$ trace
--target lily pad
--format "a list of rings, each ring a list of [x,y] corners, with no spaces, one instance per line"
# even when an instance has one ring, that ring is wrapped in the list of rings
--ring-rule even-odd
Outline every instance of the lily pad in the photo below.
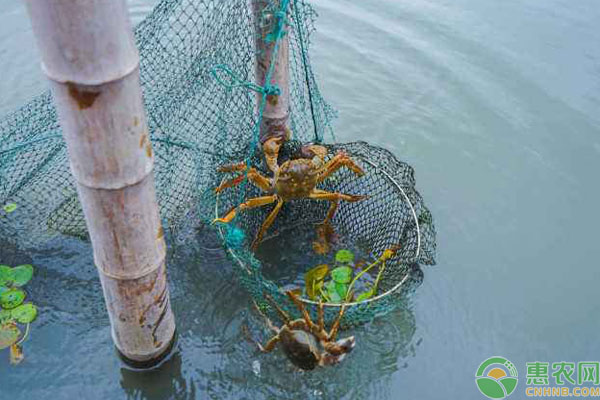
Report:
[[[20,334],[20,330],[15,324],[9,323],[8,324],[0,325],[0,349],[3,349],[9,347],[18,341]]]
[[[12,268],[6,265],[0,265],[0,286],[4,286],[11,282],[12,282],[12,276],[13,278],[12,272]]]
[[[322,264],[313,268],[305,273],[305,286],[307,295],[311,299],[315,298],[319,292],[320,287],[322,287],[324,278],[326,277],[329,270],[328,264]]]
[[[29,303],[25,303],[18,306],[10,311],[11,315],[17,322],[25,324],[30,323],[36,318],[37,314],[37,309],[34,304]]]
[[[5,309],[12,309],[22,304],[26,296],[25,292],[20,289],[13,288],[3,292],[0,296],[0,306]]]
[[[374,288],[360,294],[357,298],[356,301],[358,302],[366,300],[370,298],[374,295]]]
[[[342,299],[345,299],[347,294],[348,289],[348,285],[344,283],[339,283],[337,281],[335,285],[336,291]]]
[[[10,320],[12,320],[12,315],[11,310],[0,309],[0,325]]]
[[[345,284],[349,283],[352,279],[352,270],[350,267],[346,266],[342,266],[334,269],[331,273],[332,279],[336,282],[341,284]]]
[[[354,255],[351,251],[346,249],[342,249],[337,252],[335,257],[336,261],[337,262],[341,264],[348,264],[353,262],[354,260]]]
[[[12,272],[13,284],[18,287],[25,285],[32,278],[34,269],[32,265],[28,264],[23,264],[25,265],[20,265],[12,268]]]
[[[8,203],[3,206],[3,210],[7,213],[11,213],[15,211],[17,208],[17,204],[15,203]]]
[[[336,303],[340,303],[342,300],[342,298],[337,291],[336,285],[336,281],[328,281],[325,285],[325,287],[327,291],[327,295],[329,299],[330,302]]]

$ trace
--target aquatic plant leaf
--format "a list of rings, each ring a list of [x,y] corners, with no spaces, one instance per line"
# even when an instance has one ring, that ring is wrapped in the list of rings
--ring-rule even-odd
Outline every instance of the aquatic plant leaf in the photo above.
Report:
[[[366,300],[370,298],[374,295],[374,288],[360,294],[357,298],[356,301],[358,302]]]
[[[336,287],[336,291],[342,299],[345,299],[347,294],[348,289],[348,285],[345,283],[340,283],[336,282],[335,287]]]
[[[12,277],[13,275],[12,268],[6,265],[0,265],[0,286],[4,286],[12,282]]]
[[[0,306],[5,309],[12,309],[22,304],[26,296],[25,292],[20,289],[12,288],[0,294]]]
[[[10,311],[12,318],[18,322],[23,324],[30,323],[35,320],[37,314],[37,310],[36,306],[31,303],[26,303],[18,306]]]
[[[7,213],[11,213],[15,211],[17,208],[17,204],[15,203],[8,203],[3,206],[3,210]]]
[[[327,291],[328,300],[331,302],[336,303],[340,303],[342,300],[342,298],[337,291],[336,284],[336,282],[332,280],[333,281],[328,281],[325,285],[325,287]]]
[[[305,286],[307,295],[311,299],[315,298],[319,292],[320,287],[322,287],[323,281],[327,275],[329,268],[327,264],[322,264],[317,266],[306,272],[304,277],[305,281]]]
[[[32,265],[28,264],[23,264],[25,265],[20,265],[12,268],[12,272],[13,284],[18,287],[23,286],[32,278],[34,269]]]
[[[346,266],[342,266],[336,268],[332,270],[331,275],[333,280],[338,283],[345,284],[349,283],[352,279],[352,276],[353,272],[351,267]]]
[[[351,251],[346,249],[342,249],[337,252],[335,257],[336,261],[337,262],[341,264],[348,264],[353,262],[354,260],[354,255]]]
[[[15,324],[9,323],[8,324],[0,325],[0,349],[6,348],[12,345],[18,341],[20,334],[20,330]]]
[[[0,309],[0,325],[12,320],[12,315],[11,310]]]

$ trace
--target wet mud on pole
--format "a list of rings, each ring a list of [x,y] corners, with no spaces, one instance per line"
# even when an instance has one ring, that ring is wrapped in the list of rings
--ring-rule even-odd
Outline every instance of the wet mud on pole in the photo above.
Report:
[[[274,137],[281,137],[288,140],[290,135],[289,126],[290,98],[289,71],[289,42],[287,33],[280,39],[270,83],[265,81],[266,75],[272,60],[276,41],[269,41],[268,36],[273,30],[276,20],[275,10],[271,10],[268,6],[272,1],[275,5],[280,6],[281,0],[252,0],[255,25],[256,65],[256,76],[258,84],[264,87],[266,84],[275,85],[280,89],[280,94],[267,96],[260,129],[260,142],[264,143],[267,139]],[[257,93],[257,103],[260,107],[262,94]],[[290,18],[289,11],[287,18]]]
[[[139,76],[139,60],[124,0],[26,0],[34,31],[42,56],[42,67],[50,82],[63,133],[68,149],[72,174],[75,178],[94,252],[94,260],[99,272],[111,324],[114,343],[125,360],[139,366],[148,366],[160,360],[169,350],[174,340],[175,324],[170,304],[165,265],[166,249],[156,199],[153,174],[153,154],[143,106]]]

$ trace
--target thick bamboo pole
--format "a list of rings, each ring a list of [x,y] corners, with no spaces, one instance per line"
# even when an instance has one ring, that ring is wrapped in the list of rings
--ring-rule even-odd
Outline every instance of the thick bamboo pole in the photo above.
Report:
[[[267,102],[264,109],[260,130],[260,140],[262,144],[271,137],[280,137],[288,140],[290,135],[289,126],[290,98],[289,63],[289,35],[285,35],[280,39],[277,52],[275,56],[275,63],[270,82],[266,82],[266,75],[272,60],[276,42],[267,40],[269,34],[273,32],[273,28],[276,22],[275,10],[269,11],[268,4],[280,5],[281,0],[253,0],[253,11],[255,18],[255,41],[257,53],[255,67],[256,78],[259,85],[264,86],[268,83],[279,86],[280,95],[271,95],[267,97]],[[262,94],[258,94],[257,100],[260,104]]]
[[[42,56],[42,67],[50,82],[79,195],[94,251],[94,260],[99,272],[112,328],[114,343],[123,356],[136,363],[152,363],[166,353],[173,341],[175,328],[167,287],[165,259],[166,249],[156,201],[153,174],[153,157],[142,99],[139,77],[139,59],[127,13],[125,0],[26,0],[34,31]]]

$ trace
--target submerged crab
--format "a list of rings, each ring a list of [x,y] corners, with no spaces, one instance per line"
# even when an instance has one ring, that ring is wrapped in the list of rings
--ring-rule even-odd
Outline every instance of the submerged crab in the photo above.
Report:
[[[214,222],[230,223],[239,211],[254,208],[274,203],[276,204],[259,230],[251,248],[256,249],[267,229],[272,225],[284,202],[294,199],[307,198],[330,201],[331,205],[326,217],[321,226],[330,228],[330,222],[334,215],[340,200],[355,202],[364,199],[368,196],[328,192],[315,187],[343,166],[360,176],[364,175],[364,171],[349,157],[342,151],[325,163],[325,158],[327,151],[324,146],[312,145],[304,148],[303,152],[313,158],[304,158],[288,160],[279,166],[277,160],[283,138],[278,137],[269,139],[262,145],[268,167],[274,174],[273,178],[265,177],[252,167],[247,172],[248,180],[256,186],[270,195],[252,198],[233,208],[223,218],[216,218]],[[216,193],[244,182],[247,166],[245,162],[220,167],[218,172],[240,172],[238,176],[224,182],[215,189]]]
[[[303,304],[292,291],[285,292],[302,313],[304,318],[292,320],[286,312],[280,308],[270,296],[266,296],[285,323],[281,328],[275,327],[268,317],[260,312],[266,320],[267,326],[276,334],[263,347],[259,342],[255,343],[263,353],[271,352],[279,342],[287,358],[295,365],[304,370],[311,370],[318,366],[332,365],[341,362],[347,353],[351,352],[355,345],[355,340],[353,336],[335,341],[339,325],[345,309],[343,305],[329,333],[324,328],[323,303],[319,304],[317,325],[313,322]]]

